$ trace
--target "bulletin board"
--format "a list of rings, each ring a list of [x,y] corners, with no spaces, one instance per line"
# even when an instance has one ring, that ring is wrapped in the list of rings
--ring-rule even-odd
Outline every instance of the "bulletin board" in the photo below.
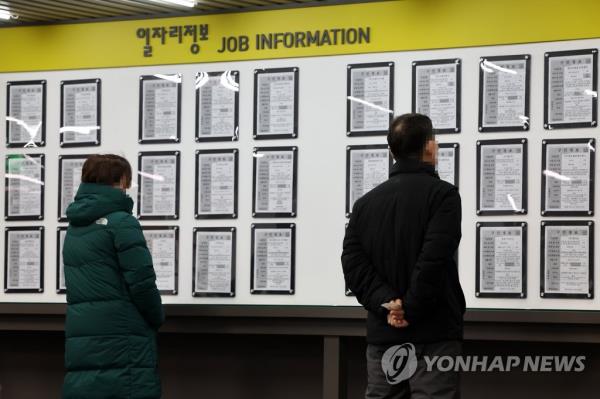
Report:
[[[179,152],[180,164],[179,212],[177,220],[140,220],[143,226],[178,226],[178,292],[164,295],[163,302],[169,304],[283,305],[358,306],[355,297],[347,296],[340,261],[346,218],[346,159],[348,146],[386,145],[385,135],[347,136],[347,65],[375,63],[393,63],[393,106],[395,115],[410,112],[413,61],[460,59],[461,70],[460,132],[438,135],[439,143],[456,143],[460,151],[458,180],[463,206],[462,239],[458,254],[459,276],[469,308],[517,309],[594,310],[600,309],[600,295],[589,298],[559,297],[540,297],[540,258],[541,221],[600,221],[598,216],[541,216],[542,166],[543,140],[599,138],[597,126],[552,130],[544,129],[544,61],[546,52],[600,48],[600,39],[584,40],[452,49],[236,62],[0,74],[0,88],[6,88],[7,81],[46,80],[45,145],[35,148],[8,148],[3,142],[0,146],[2,155],[13,154],[45,154],[44,219],[32,221],[5,220],[4,227],[44,226],[44,292],[0,292],[0,302],[63,303],[66,295],[57,291],[57,231],[67,224],[58,220],[59,157],[93,153],[115,153],[126,157],[137,171],[140,152],[151,151]],[[517,55],[528,54],[531,61],[529,130],[480,132],[478,116],[480,57]],[[527,180],[528,208],[526,214],[498,215],[476,215],[477,140],[527,139]],[[478,222],[527,223],[526,296],[494,297],[476,296],[476,239]],[[251,293],[251,234],[254,223],[293,223],[295,227],[295,287],[292,295],[257,295]],[[258,147],[282,147],[297,147],[297,214],[293,217],[256,219],[253,215],[253,148]],[[279,139],[253,139],[253,111],[255,71],[270,68],[298,68],[298,108],[297,135]],[[228,142],[196,142],[195,80],[198,72],[239,71],[239,139]],[[195,219],[195,163],[197,150],[237,150],[239,165],[237,216],[229,219]],[[195,228],[236,228],[235,296],[193,296],[193,239]],[[138,142],[139,123],[140,77],[158,74],[181,74],[181,116],[180,139],[169,143],[145,144]],[[61,81],[99,79],[101,83],[101,144],[93,147],[60,147]],[[6,136],[5,115],[0,116],[0,136]],[[7,98],[4,94],[0,96],[0,109],[5,111]],[[600,266],[600,256],[596,250],[593,263]],[[5,196],[0,196],[0,209],[4,209]],[[0,253],[4,253],[5,240],[0,240]],[[594,273],[593,285],[598,286],[598,273]],[[4,277],[4,268],[0,268],[0,282]],[[595,198],[600,194],[596,183]]]

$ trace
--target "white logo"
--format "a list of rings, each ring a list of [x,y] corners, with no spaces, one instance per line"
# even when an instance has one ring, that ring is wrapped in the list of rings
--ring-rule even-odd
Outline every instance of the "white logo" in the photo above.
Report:
[[[417,367],[417,362],[416,353],[414,345],[410,343],[392,346],[383,354],[381,362],[383,372],[384,372],[387,382],[392,385],[395,385],[412,377],[416,371]]]
[[[105,218],[101,218],[95,221],[97,222],[94,223],[102,225],[106,225],[108,224],[108,220]]]

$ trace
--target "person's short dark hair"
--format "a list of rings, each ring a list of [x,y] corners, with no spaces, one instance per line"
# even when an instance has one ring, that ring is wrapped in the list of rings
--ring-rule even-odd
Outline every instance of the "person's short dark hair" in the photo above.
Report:
[[[81,181],[84,183],[93,183],[109,185],[118,185],[124,177],[127,189],[131,186],[132,176],[132,170],[130,164],[125,158],[118,155],[109,154],[90,155],[85,162],[82,169],[82,174]]]
[[[388,144],[393,156],[396,160],[404,158],[420,158],[424,151],[428,141],[434,139],[434,132],[431,119],[425,115],[414,113],[409,113],[398,116],[392,121],[387,138]]]

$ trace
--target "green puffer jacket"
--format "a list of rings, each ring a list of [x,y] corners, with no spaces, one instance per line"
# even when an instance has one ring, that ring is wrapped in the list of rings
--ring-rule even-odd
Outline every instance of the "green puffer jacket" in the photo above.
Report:
[[[67,290],[67,302],[65,366],[67,370],[63,388],[63,399],[155,399],[161,397],[161,387],[157,369],[156,332],[164,320],[161,299],[156,286],[153,264],[139,222],[131,215],[133,204],[132,199],[120,190],[107,185],[84,183],[79,188],[75,200],[67,209],[69,224],[63,250],[64,267]]]

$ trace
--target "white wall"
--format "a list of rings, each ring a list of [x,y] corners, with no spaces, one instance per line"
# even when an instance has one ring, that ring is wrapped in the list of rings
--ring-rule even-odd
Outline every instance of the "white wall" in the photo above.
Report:
[[[541,157],[541,140],[547,138],[598,137],[598,129],[559,130],[550,132],[543,129],[543,71],[545,51],[592,48],[600,48],[600,39],[537,44],[475,48],[244,62],[31,73],[0,74],[0,88],[5,88],[7,81],[38,79],[47,79],[47,146],[35,151],[5,148],[5,119],[0,117],[2,166],[5,153],[42,152],[46,154],[45,253],[45,291],[41,294],[0,294],[0,302],[64,302],[64,295],[55,294],[58,166],[58,155],[94,152],[113,152],[124,154],[136,168],[138,151],[181,150],[182,174],[180,219],[175,222],[144,222],[144,224],[176,224],[180,226],[179,295],[164,297],[164,303],[194,303],[308,305],[357,305],[354,298],[345,297],[340,258],[345,222],[345,158],[347,145],[385,143],[385,137],[346,138],[346,65],[352,63],[395,61],[395,110],[397,114],[411,111],[411,61],[457,57],[462,59],[462,133],[439,135],[439,142],[460,142],[460,188],[463,200],[463,238],[459,253],[460,279],[470,308],[600,309],[600,294],[593,300],[543,299],[539,298]],[[298,215],[296,219],[258,220],[254,222],[291,221],[297,224],[296,292],[293,296],[250,295],[250,238],[252,186],[252,147],[296,144],[299,148]],[[475,143],[477,139],[519,138],[528,138],[529,196],[529,213],[524,216],[475,217],[476,162]],[[475,221],[524,221],[528,222],[528,299],[475,299]],[[479,56],[531,54],[531,128],[530,132],[492,133],[477,133]],[[294,140],[253,141],[252,137],[253,69],[258,68],[285,67],[299,66],[299,138]],[[240,70],[240,141],[232,143],[194,143],[195,98],[194,77],[198,71],[219,71],[228,69]],[[240,148],[239,215],[238,220],[200,221],[194,220],[194,150],[218,148]],[[234,226],[238,229],[236,298],[193,298],[191,294],[192,258],[192,230],[193,226]],[[182,73],[182,140],[180,144],[138,145],[138,87],[140,74]],[[59,144],[60,80],[102,78],[102,147],[60,149]],[[0,96],[0,110],[6,110],[6,95]],[[11,222],[4,225],[36,225],[36,222]],[[0,254],[4,253],[4,242],[0,239]],[[4,208],[4,196],[0,196],[0,209]],[[599,254],[596,250],[595,263],[599,264]],[[600,197],[597,183],[595,198]],[[5,271],[0,268],[0,282]],[[595,287],[599,280],[596,272]]]

